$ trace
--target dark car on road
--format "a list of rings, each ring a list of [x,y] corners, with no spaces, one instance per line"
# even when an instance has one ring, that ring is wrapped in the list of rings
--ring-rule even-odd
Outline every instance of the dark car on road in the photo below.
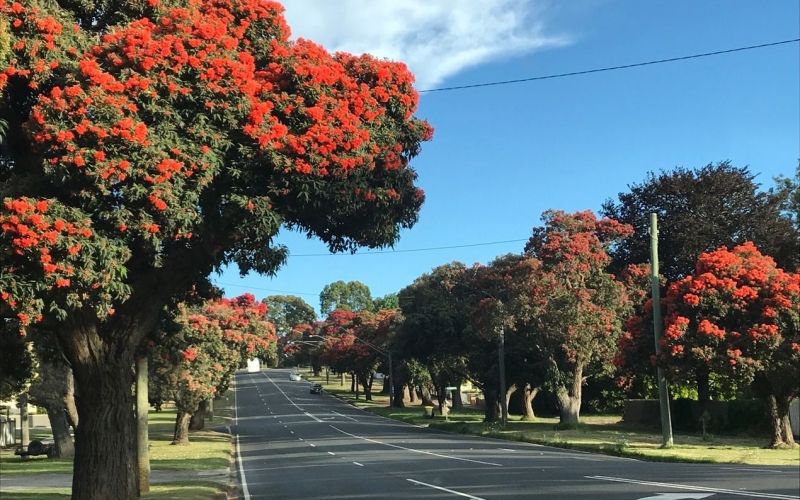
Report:
[[[317,394],[321,393],[322,387],[322,385],[320,384],[314,384],[310,386],[310,393],[313,394]]]

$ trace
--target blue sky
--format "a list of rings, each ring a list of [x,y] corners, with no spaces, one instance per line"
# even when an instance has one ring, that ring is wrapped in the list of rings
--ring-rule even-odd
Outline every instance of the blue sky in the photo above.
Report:
[[[520,251],[544,209],[599,210],[602,202],[645,178],[645,173],[678,166],[697,167],[724,160],[749,166],[766,188],[777,174],[792,175],[800,157],[800,43],[777,47],[604,73],[477,89],[423,94],[418,115],[430,121],[437,133],[413,164],[427,197],[417,225],[403,234],[394,251],[517,240],[509,243],[434,251],[308,256],[329,253],[322,243],[285,230],[277,239],[292,251],[288,262],[274,278],[251,275],[241,279],[235,267],[213,278],[230,296],[250,291],[258,297],[289,292],[302,297],[318,310],[318,294],[326,284],[339,280],[364,282],[376,297],[402,289],[420,275],[448,261],[486,262],[503,253]],[[800,3],[795,0],[720,0],[656,2],[633,0],[570,0],[566,2],[527,0],[443,0],[433,8],[427,0],[341,0],[334,8],[325,0],[288,0],[286,14],[295,36],[310,38],[329,47],[405,60],[418,76],[420,89],[532,77],[654,60],[800,37]]]

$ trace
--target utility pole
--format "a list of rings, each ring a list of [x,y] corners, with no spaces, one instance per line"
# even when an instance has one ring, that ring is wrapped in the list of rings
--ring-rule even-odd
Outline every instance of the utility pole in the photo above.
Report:
[[[658,247],[657,213],[650,213],[650,219],[651,225],[650,229],[651,251],[651,281],[653,309],[654,332],[656,356],[661,354],[661,332],[663,324],[661,316]],[[659,394],[662,431],[662,448],[672,448],[673,441],[668,389],[664,370],[660,365],[657,369],[657,378]]]
[[[388,351],[387,353],[389,365],[389,408],[393,407],[394,388],[393,379],[393,375],[392,360],[391,351]]]
[[[506,391],[505,368],[504,341],[504,324],[501,322],[498,348],[499,365],[500,385],[500,395],[499,393],[501,408],[501,422],[503,429],[506,426],[508,417],[508,411],[506,401]],[[501,315],[501,321],[506,320],[503,315],[503,304],[498,299]]]

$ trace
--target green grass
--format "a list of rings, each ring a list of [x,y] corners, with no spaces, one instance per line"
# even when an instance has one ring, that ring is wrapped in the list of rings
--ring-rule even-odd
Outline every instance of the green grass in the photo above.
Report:
[[[678,462],[721,463],[764,465],[800,466],[800,448],[775,450],[763,448],[767,443],[766,439],[747,437],[725,436],[713,436],[705,442],[700,434],[674,434],[674,446],[669,449],[661,449],[662,436],[659,429],[650,429],[633,427],[622,422],[620,415],[589,415],[581,417],[581,424],[570,430],[557,429],[558,418],[537,417],[534,421],[524,421],[518,416],[511,415],[506,429],[488,428],[483,422],[483,412],[473,408],[466,408],[462,411],[450,413],[446,419],[438,415],[433,419],[424,419],[422,406],[417,403],[401,409],[388,408],[388,396],[375,394],[372,402],[365,402],[362,394],[358,401],[350,391],[349,380],[341,387],[339,377],[331,377],[331,384],[326,383],[325,376],[317,377],[302,371],[305,380],[322,383],[326,391],[356,406],[377,414],[417,425],[428,425],[434,429],[489,437],[513,441],[519,441],[654,461]]]
[[[190,500],[205,500],[221,498],[225,498],[223,490],[218,483],[206,481],[183,482],[165,483],[151,486],[150,492],[142,494],[142,498],[152,500],[169,500],[173,499]],[[65,488],[57,489],[43,489],[32,491],[3,491],[2,496],[3,500],[67,500],[71,497],[70,490]]]
[[[233,414],[233,394],[232,390],[215,402],[214,421],[206,420],[206,430],[190,432],[190,444],[186,446],[171,445],[176,414],[171,405],[164,405],[162,412],[149,411],[150,460],[151,470],[172,471],[225,469],[229,467],[233,449],[232,438],[229,434],[207,429],[229,424]],[[155,484],[143,498],[154,499],[173,499],[208,500],[222,497],[229,485],[200,480]],[[19,474],[29,475],[62,473],[72,474],[72,459],[48,459],[43,456],[24,460],[13,454],[13,449],[0,450],[0,469],[4,475]],[[69,489],[38,489],[33,491],[19,492],[2,491],[2,499],[58,499],[70,497]],[[31,429],[31,439],[42,439],[52,437],[49,431]]]

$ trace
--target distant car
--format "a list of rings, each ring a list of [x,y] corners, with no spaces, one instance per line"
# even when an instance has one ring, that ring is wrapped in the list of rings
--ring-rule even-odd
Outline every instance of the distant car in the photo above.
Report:
[[[310,386],[310,393],[313,394],[320,394],[323,388],[321,384],[312,384],[314,385]]]
[[[298,381],[302,378],[300,374],[295,373],[291,373],[289,378],[291,382],[292,381]]]

